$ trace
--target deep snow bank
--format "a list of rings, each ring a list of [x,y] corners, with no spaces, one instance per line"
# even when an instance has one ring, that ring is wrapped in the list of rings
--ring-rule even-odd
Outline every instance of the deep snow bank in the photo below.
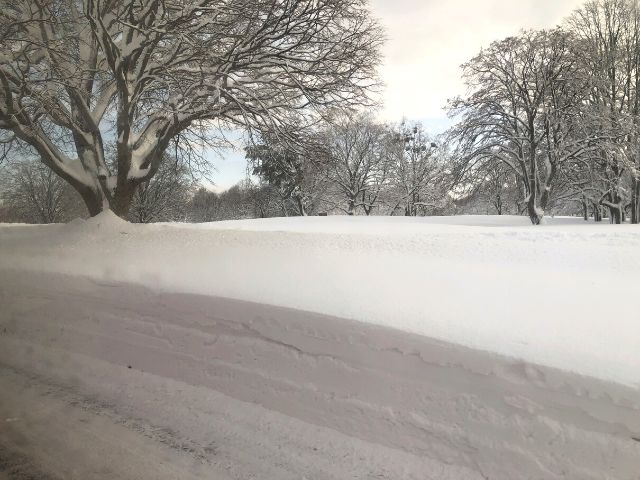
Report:
[[[85,222],[39,227],[0,227],[0,268],[48,271],[87,276],[107,282],[132,282],[166,290],[206,294],[302,309],[394,327],[432,337],[631,385],[640,386],[640,315],[636,306],[640,284],[640,227],[586,224],[579,219],[549,219],[543,227],[533,227],[522,217],[359,218],[329,217],[274,219],[191,225],[169,224],[145,226],[128,224],[106,214]]]

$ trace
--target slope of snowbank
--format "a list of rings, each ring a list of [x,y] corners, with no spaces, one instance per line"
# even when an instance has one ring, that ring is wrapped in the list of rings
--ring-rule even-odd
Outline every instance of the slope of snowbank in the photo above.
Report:
[[[640,386],[640,325],[636,299],[640,285],[640,227],[586,224],[578,219],[549,219],[543,227],[533,227],[522,217],[361,218],[329,217],[274,219],[193,225],[167,224],[146,226],[129,224],[106,214],[85,222],[37,227],[0,227],[0,269],[42,271],[86,276],[106,282],[131,282],[169,291],[205,294],[301,309],[386,326],[634,386]]]
[[[0,468],[0,479],[5,471],[23,478],[85,480],[138,479],[397,480],[637,480],[640,450],[640,390],[474,350],[393,329],[289,309],[215,297],[154,291],[133,284],[97,282],[74,276],[14,271],[11,277],[0,276]]]

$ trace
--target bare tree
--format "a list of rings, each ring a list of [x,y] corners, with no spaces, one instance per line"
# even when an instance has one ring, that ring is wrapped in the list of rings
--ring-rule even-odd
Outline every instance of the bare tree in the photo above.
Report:
[[[147,223],[163,221],[184,221],[195,181],[188,167],[180,159],[167,158],[160,166],[157,173],[150,179],[140,184],[134,195],[128,217],[130,221],[138,223]]]
[[[375,122],[370,116],[356,113],[348,113],[344,115],[332,118],[320,136],[327,157],[325,169],[329,183],[335,187],[343,200],[338,202],[337,208],[353,216],[360,207],[366,215],[370,215],[380,199],[380,195],[388,180],[391,164],[386,148],[388,143],[389,132],[384,126]]]
[[[2,195],[9,220],[31,223],[55,223],[86,215],[81,199],[73,189],[50,169],[43,165],[32,161],[23,160],[6,166],[2,173]]]
[[[517,214],[521,213],[518,206],[521,194],[514,174],[503,162],[486,162],[482,170],[478,172],[477,179],[477,183],[471,185],[475,196],[476,202],[484,205],[484,213],[490,213],[499,215],[508,214]]]
[[[202,223],[203,222],[209,222],[221,219],[221,214],[222,206],[218,194],[208,190],[204,187],[201,187],[195,191],[192,197],[188,208],[189,210],[188,218],[190,222]]]
[[[92,216],[107,208],[126,218],[137,188],[156,174],[172,141],[189,148],[191,138],[206,140],[213,121],[224,126],[267,127],[279,131],[289,124],[304,124],[324,109],[365,103],[373,86],[383,34],[362,0],[4,0],[0,12],[0,131],[4,130],[31,147],[44,163],[79,192]],[[110,142],[115,143],[113,162],[106,158],[105,147]]]
[[[392,163],[388,194],[392,206],[389,212],[393,216],[400,208],[405,216],[423,215],[433,211],[444,198],[447,193],[441,189],[444,171],[437,155],[438,147],[425,132],[421,124],[402,122],[391,134],[388,139],[387,153],[390,157]]]
[[[462,168],[458,169],[460,179],[472,174],[485,162],[500,161],[510,168],[524,187],[527,212],[533,224],[539,224],[548,205],[560,167],[592,146],[589,139],[590,132],[581,120],[580,106],[588,91],[585,74],[572,51],[573,44],[570,35],[560,30],[549,31],[527,31],[518,36],[495,42],[464,66],[464,77],[472,93],[467,97],[453,100],[451,110],[454,115],[460,115],[462,120],[451,132],[460,145],[459,152]]]
[[[266,218],[280,216],[287,216],[288,210],[285,202],[282,198],[277,188],[265,182],[261,182],[255,183],[250,180],[244,181],[244,187],[247,195],[248,201],[252,207],[253,213],[253,218]]]

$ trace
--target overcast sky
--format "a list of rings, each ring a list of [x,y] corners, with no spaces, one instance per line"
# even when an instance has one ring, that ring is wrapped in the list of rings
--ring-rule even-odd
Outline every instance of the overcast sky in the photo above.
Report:
[[[422,121],[427,129],[439,134],[449,125],[443,108],[448,99],[465,91],[460,78],[460,65],[478,53],[480,49],[494,41],[516,33],[523,28],[547,28],[557,25],[576,8],[582,4],[584,0],[370,0],[374,14],[385,28],[388,40],[384,50],[384,62],[380,71],[382,79],[386,85],[383,98],[384,106],[379,116],[388,121],[398,121],[404,118]],[[243,153],[232,153],[224,160],[215,160],[217,172],[214,176],[217,188],[228,188],[244,178],[246,168]]]
[[[460,65],[470,59],[491,42],[517,33],[524,28],[546,28],[556,26],[575,9],[582,4],[584,0],[370,0],[375,15],[380,19],[386,30],[388,41],[384,50],[385,57],[381,72],[382,78],[386,85],[384,100],[385,105],[382,115],[386,120],[396,121],[400,118],[421,119],[428,123],[440,121],[446,117],[442,108],[450,98],[465,91],[460,78]]]

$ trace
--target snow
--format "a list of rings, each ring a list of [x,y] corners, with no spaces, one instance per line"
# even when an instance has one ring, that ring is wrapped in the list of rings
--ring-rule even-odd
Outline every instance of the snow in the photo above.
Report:
[[[70,222],[69,225],[71,225],[82,228],[86,231],[96,230],[99,231],[112,231],[121,230],[131,224],[118,216],[110,210],[107,210],[94,217],[92,217],[86,220],[78,218]]]
[[[640,327],[635,301],[640,283],[640,228],[629,225],[588,224],[577,218],[549,218],[544,226],[533,227],[525,217],[471,216],[421,218],[389,217],[313,217],[236,221],[194,225],[176,224],[132,225],[107,212],[87,221],[73,224],[36,227],[0,227],[0,268],[80,275],[107,282],[130,282],[165,291],[202,294],[293,308],[380,325],[636,387],[640,386]]]
[[[637,477],[640,448],[639,329],[634,304],[637,297],[640,233],[637,227],[587,223],[571,218],[549,218],[545,226],[533,227],[520,217],[363,218],[329,217],[275,219],[195,225],[132,225],[107,212],[88,220],[48,226],[0,225],[0,479],[6,471],[28,478],[279,479],[523,480],[528,479],[630,480]]]
[[[533,479],[628,480],[637,478],[640,441],[640,391],[445,343],[392,329],[299,311],[212,297],[152,291],[143,287],[39,272],[16,271],[0,280],[0,423],[0,452],[0,479],[7,459],[20,459],[23,478],[108,479],[112,478],[187,479],[303,479],[508,480]]]

